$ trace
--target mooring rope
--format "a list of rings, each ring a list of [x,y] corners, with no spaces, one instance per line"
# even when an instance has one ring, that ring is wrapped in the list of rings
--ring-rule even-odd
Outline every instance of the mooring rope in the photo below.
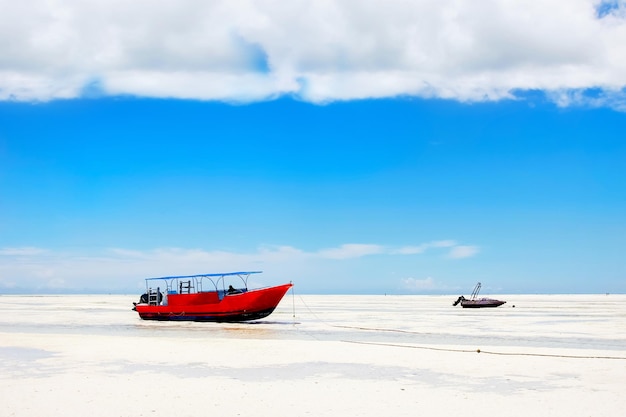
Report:
[[[295,292],[293,284],[291,288],[292,296],[292,317],[294,321],[294,325],[295,323],[295,316],[296,318],[295,309]]]
[[[503,352],[487,351],[480,349],[473,350],[469,349],[440,348],[434,347],[411,345],[395,344],[391,343],[342,340],[342,342],[347,343],[369,345],[386,346],[417,349],[454,352],[467,353],[480,353],[493,355],[514,356],[554,357],[559,358],[588,359],[598,359],[621,360],[626,360],[626,357],[610,356],[571,355],[537,353]]]
[[[596,359],[619,360],[626,360],[626,357],[614,356],[571,355],[541,353],[519,352],[500,352],[477,349],[444,348],[419,345],[412,345],[377,342],[371,342],[347,340],[341,340],[341,342],[355,344],[384,346],[406,348],[426,350],[451,352],[460,353],[482,353],[490,355],[511,356],[553,357],[559,358],[582,359]],[[335,328],[351,329],[367,331],[386,332],[410,334],[423,334],[419,332],[397,329],[376,328],[359,326],[338,325],[329,323],[319,317],[306,303],[299,295],[300,299],[309,312],[319,321],[327,326]]]

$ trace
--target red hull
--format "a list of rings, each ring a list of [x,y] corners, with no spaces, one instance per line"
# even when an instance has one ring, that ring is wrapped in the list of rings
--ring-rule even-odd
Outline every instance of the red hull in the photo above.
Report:
[[[147,320],[233,322],[256,320],[267,316],[272,313],[278,304],[293,284],[289,283],[277,286],[252,290],[237,294],[219,294],[215,291],[186,294],[169,294],[162,305],[136,304],[135,309],[141,318]]]

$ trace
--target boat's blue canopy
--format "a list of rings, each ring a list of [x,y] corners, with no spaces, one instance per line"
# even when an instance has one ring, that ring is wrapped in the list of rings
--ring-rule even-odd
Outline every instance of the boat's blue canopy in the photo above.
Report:
[[[245,275],[258,274],[263,272],[261,271],[244,271],[240,272],[215,273],[205,274],[201,274],[181,276],[171,276],[151,278],[146,278],[146,281],[151,280],[166,280],[177,279],[190,278],[213,277],[219,277],[230,276],[239,275],[237,276]]]

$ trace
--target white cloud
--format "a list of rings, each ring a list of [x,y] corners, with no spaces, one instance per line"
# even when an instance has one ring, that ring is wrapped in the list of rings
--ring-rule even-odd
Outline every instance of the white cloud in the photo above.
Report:
[[[234,101],[256,101],[289,94],[313,102],[399,96],[439,97],[464,101],[512,99],[519,90],[543,90],[560,105],[581,104],[624,108],[626,79],[626,6],[624,1],[578,0],[488,0],[470,3],[453,0],[331,0],[327,1],[225,0],[129,1],[113,0],[26,0],[22,2],[0,0],[0,39],[11,40],[0,44],[0,100],[45,100],[104,94]],[[600,94],[587,95],[589,88],[599,89]]]
[[[337,259],[343,259],[356,258],[368,255],[380,254],[384,252],[383,246],[371,244],[344,244],[339,247],[320,250],[317,254],[322,258]]]
[[[478,246],[460,245],[459,246],[455,246],[450,250],[449,255],[450,258],[457,259],[472,257],[480,252]]]
[[[67,284],[65,280],[58,278],[54,278],[48,282],[46,286],[49,288],[54,289],[60,289],[67,288]]]
[[[0,256],[25,256],[38,255],[46,252],[46,250],[40,248],[32,247],[18,247],[16,248],[0,248]]]
[[[445,251],[449,253],[448,257],[457,258],[469,257],[478,253],[478,247],[458,245],[453,240],[427,242],[398,249],[375,244],[346,244],[314,251],[306,251],[289,246],[263,246],[250,252],[177,248],[158,248],[150,250],[132,250],[121,248],[113,248],[91,253],[76,251],[58,251],[32,247],[22,248],[0,248],[0,256],[5,257],[0,264],[0,289],[27,289],[31,291],[44,291],[48,289],[95,290],[113,290],[143,288],[143,278],[241,270],[270,270],[273,279],[290,279],[324,269],[330,274],[346,268],[354,268],[358,265],[348,263],[363,257],[374,255],[387,257],[379,259],[380,263],[395,262],[388,257],[421,255],[427,250],[438,252]],[[343,266],[336,265],[336,261],[344,262]],[[416,286],[421,284],[416,281],[412,284]],[[328,260],[334,263],[329,267]]]
[[[434,248],[441,248],[454,247],[457,243],[452,240],[442,240],[440,241],[434,241],[426,243],[421,244],[417,246],[408,246],[402,247],[396,250],[391,251],[391,253],[406,255],[417,254],[424,253],[426,250]]]
[[[435,282],[434,282],[433,278],[429,277],[425,279],[417,279],[410,277],[403,280],[403,285],[404,289],[411,291],[427,290],[431,290],[436,288]]]

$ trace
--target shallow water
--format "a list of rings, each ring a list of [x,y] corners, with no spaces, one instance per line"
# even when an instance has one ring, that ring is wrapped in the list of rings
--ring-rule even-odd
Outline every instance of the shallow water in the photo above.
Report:
[[[112,295],[25,296],[0,296],[0,333],[61,334],[177,338],[257,339],[341,341],[408,344],[422,346],[454,346],[471,349],[487,347],[569,349],[626,352],[626,295],[521,295],[491,296],[508,301],[502,307],[487,309],[464,309],[452,306],[454,296],[316,295],[300,295],[289,292],[272,315],[262,320],[249,323],[143,322],[131,308],[136,296]]]

